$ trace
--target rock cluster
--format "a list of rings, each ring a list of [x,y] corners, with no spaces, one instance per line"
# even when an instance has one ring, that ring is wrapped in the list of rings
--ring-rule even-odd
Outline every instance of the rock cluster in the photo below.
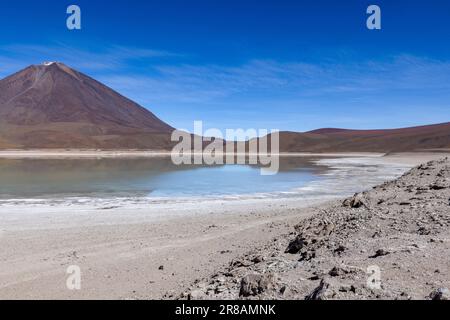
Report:
[[[315,209],[311,218],[301,221],[295,228],[295,232],[272,241],[240,258],[234,260],[225,268],[210,278],[198,281],[179,298],[214,299],[307,299],[312,300],[335,299],[424,299],[443,300],[449,298],[450,265],[450,161],[446,158],[416,167],[396,180],[387,182],[368,191],[359,193],[348,199]]]

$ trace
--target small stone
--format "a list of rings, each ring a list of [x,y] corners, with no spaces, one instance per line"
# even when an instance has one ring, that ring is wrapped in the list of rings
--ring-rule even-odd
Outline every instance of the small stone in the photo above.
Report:
[[[442,190],[446,188],[446,187],[441,185],[435,184],[434,184],[430,186],[430,189],[433,190]]]
[[[282,294],[282,296],[285,292],[287,288],[286,286],[282,286],[284,287],[280,288],[280,294]]]
[[[434,290],[430,295],[429,297],[433,300],[450,300],[450,292],[448,288],[441,288]]]
[[[366,205],[363,203],[361,195],[357,194],[355,194],[352,198],[344,200],[343,205],[344,207],[359,208]]]
[[[239,296],[243,297],[256,296],[260,294],[269,289],[274,287],[274,278],[273,274],[251,274],[242,278]]]
[[[264,261],[264,257],[262,256],[258,256],[254,257],[251,261],[256,264],[260,263]]]
[[[389,254],[391,253],[383,249],[379,249],[379,251],[378,249],[374,255],[369,257],[370,258],[375,258],[388,255]]]
[[[430,235],[431,231],[425,227],[421,227],[420,229],[419,227],[418,234],[423,235]]]
[[[302,249],[303,247],[307,245],[307,241],[301,236],[299,234],[294,240],[290,242],[286,250],[285,249],[285,253],[295,254],[299,253]]]
[[[344,273],[342,269],[337,267],[334,267],[333,269],[329,271],[329,275],[333,277],[336,277],[343,274]]]
[[[234,268],[247,267],[249,266],[249,264],[241,260],[237,259],[235,260],[233,260],[230,265]]]
[[[333,297],[336,293],[330,288],[330,284],[327,280],[322,280],[319,286],[315,289],[307,296],[306,295],[305,300],[326,300]]]
[[[334,251],[334,253],[339,254],[343,253],[347,248],[345,246],[341,245],[339,245]]]
[[[356,288],[352,285],[341,285],[339,289],[340,292],[350,292],[354,293],[356,292]]]

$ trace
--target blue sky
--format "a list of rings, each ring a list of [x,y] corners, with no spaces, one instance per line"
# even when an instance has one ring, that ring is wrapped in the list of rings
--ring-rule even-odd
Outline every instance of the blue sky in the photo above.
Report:
[[[450,121],[450,2],[445,0],[396,1],[364,0],[331,1],[197,0],[171,0],[57,1],[30,1],[0,2],[0,76],[4,77],[28,65],[50,60],[63,62],[99,80],[148,108],[176,128],[192,129],[194,120],[203,120],[206,127],[225,128],[258,128],[305,131],[322,127],[363,128],[392,128]],[[82,31],[69,31],[66,27],[66,7],[71,4],[80,5],[82,12]],[[382,30],[369,31],[366,27],[366,9],[371,4],[380,5],[382,12]]]

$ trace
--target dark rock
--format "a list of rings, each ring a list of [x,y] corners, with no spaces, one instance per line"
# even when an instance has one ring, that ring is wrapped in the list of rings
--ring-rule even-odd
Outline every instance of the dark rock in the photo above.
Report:
[[[330,270],[329,273],[330,276],[335,277],[342,275],[346,273],[345,270],[342,269],[338,267],[332,267],[334,268]]]
[[[158,270],[164,270],[164,266],[162,265],[160,266],[159,266]]]
[[[246,267],[250,266],[250,264],[238,259],[234,260],[230,263],[230,265],[233,269],[234,268]]]
[[[356,287],[352,285],[342,285],[341,287],[340,285],[339,291],[342,292],[349,292],[356,293]]]
[[[325,280],[321,280],[320,285],[312,291],[309,295],[305,297],[305,300],[326,300],[333,297],[335,293],[331,288],[331,286],[329,282]]]
[[[340,245],[334,250],[334,254],[335,253],[339,255],[343,253],[347,248],[345,247],[346,246]]]
[[[280,294],[282,294],[282,296],[285,292],[287,288],[288,287],[284,286],[280,289]]]
[[[344,207],[359,208],[366,205],[363,203],[361,195],[357,194],[351,198],[344,200],[343,205]]]
[[[370,258],[375,258],[388,255],[389,254],[391,253],[387,251],[386,251],[383,249],[379,249],[379,251],[378,249],[374,255],[369,257]]]
[[[301,236],[299,234],[294,240],[290,242],[286,250],[285,249],[285,253],[296,254],[300,252],[303,248],[305,246],[308,244],[306,240]]]
[[[433,300],[450,300],[450,292],[448,288],[441,288],[434,290],[430,295],[429,297]]]
[[[372,238],[380,238],[382,235],[382,231],[380,230],[376,231],[372,236]]]
[[[433,190],[441,190],[446,189],[446,187],[441,185],[435,184],[434,184],[430,186],[430,189]]]
[[[310,250],[312,251],[303,251],[301,252],[301,256],[299,260],[300,261],[309,261],[315,258],[316,258],[316,254],[315,250]]]
[[[200,290],[194,290],[188,293],[187,294],[187,300],[198,300],[203,296],[203,292]]]
[[[273,288],[275,283],[273,274],[251,274],[246,276],[241,280],[241,284],[239,296],[243,297],[256,296],[271,288]]]
[[[265,260],[263,256],[258,256],[260,255],[256,256],[251,260],[251,261],[256,264],[263,262]]]
[[[421,235],[430,235],[431,231],[425,227],[421,227],[420,229],[419,227],[418,233]]]

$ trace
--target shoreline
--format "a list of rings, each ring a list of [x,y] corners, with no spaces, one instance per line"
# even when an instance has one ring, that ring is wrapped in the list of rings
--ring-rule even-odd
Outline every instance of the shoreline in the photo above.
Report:
[[[188,206],[162,207],[153,211],[161,213],[159,219],[151,219],[148,208],[129,208],[85,209],[66,210],[57,207],[43,209],[40,213],[29,207],[0,207],[1,217],[15,210],[14,215],[8,214],[0,232],[0,241],[4,249],[0,253],[0,299],[158,299],[165,298],[172,299],[191,286],[196,279],[206,278],[246,253],[271,243],[272,239],[283,239],[293,231],[293,226],[300,221],[316,215],[337,201],[331,199],[309,202],[295,198],[290,200],[282,199],[218,202],[210,206],[202,206],[200,202]],[[82,291],[70,291],[65,286],[67,277],[66,268],[72,265],[79,265],[82,271]],[[442,157],[436,154],[415,156],[392,156],[387,160],[396,163],[418,164],[429,158]],[[280,240],[280,248],[285,244]],[[195,213],[186,216],[186,212]]]
[[[130,158],[141,157],[145,158],[158,157],[170,157],[172,153],[167,150],[106,150],[84,149],[36,149],[30,150],[8,149],[0,149],[0,159],[16,159],[39,158],[45,159],[48,158],[108,158]],[[269,155],[284,157],[374,157],[392,157],[410,155],[414,157],[432,155],[443,155],[450,154],[450,149],[434,149],[430,150],[422,150],[412,151],[392,152],[388,153],[384,152],[289,152],[269,153]],[[245,156],[256,155],[250,153],[231,153],[232,154],[238,156],[247,155]],[[230,153],[224,152],[218,155],[228,156]],[[189,152],[193,156],[203,153]]]
[[[171,157],[171,151],[143,151],[121,150],[108,151],[100,150],[0,150],[0,159],[17,159],[38,158],[36,159],[71,158],[75,159],[82,158],[141,158],[164,157]],[[331,157],[380,157],[385,155],[385,153],[369,152],[334,152],[332,153],[269,153],[269,155],[284,157],[308,157],[312,156]],[[244,155],[249,156],[254,154],[244,153],[230,153],[236,156],[240,156]],[[188,154],[194,156],[202,153],[193,152]],[[229,155],[227,152],[218,154],[225,156]]]
[[[64,197],[66,196],[0,199],[0,223],[4,228],[27,229],[51,228],[56,229],[62,227],[84,225],[100,225],[148,222],[159,221],[166,218],[207,215],[211,213],[219,213],[224,210],[228,212],[239,211],[243,208],[249,211],[275,205],[290,205],[296,207],[305,207],[302,203],[316,203],[340,198],[382,182],[384,178],[379,177],[395,178],[414,165],[423,161],[423,156],[407,157],[402,156],[387,160],[385,157],[345,157],[333,158],[319,157],[314,161],[316,166],[328,168],[313,180],[292,189],[284,191],[233,195],[226,194],[222,195],[204,196],[199,195],[179,197],[172,196],[158,197],[99,197],[86,195]],[[68,221],[67,216],[72,217]],[[342,184],[344,178],[346,183]]]

